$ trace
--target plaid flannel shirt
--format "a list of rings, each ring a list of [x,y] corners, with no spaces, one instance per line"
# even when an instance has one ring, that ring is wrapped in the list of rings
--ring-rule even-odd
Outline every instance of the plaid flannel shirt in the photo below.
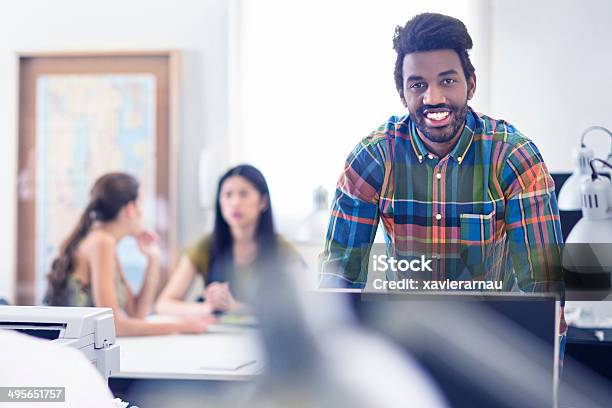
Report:
[[[358,144],[348,157],[344,170],[337,184],[324,250],[320,257],[320,286],[363,288],[367,282],[369,250],[381,220],[388,250],[395,257],[408,258],[424,255],[433,259],[431,274],[421,279],[482,280],[503,281],[503,291],[512,290],[516,286],[526,292],[558,290],[561,284],[560,251],[562,237],[553,181],[535,144],[507,122],[476,113],[470,109],[460,138],[450,153],[442,158],[428,151],[418,135],[414,123],[408,115],[400,118],[394,116]]]

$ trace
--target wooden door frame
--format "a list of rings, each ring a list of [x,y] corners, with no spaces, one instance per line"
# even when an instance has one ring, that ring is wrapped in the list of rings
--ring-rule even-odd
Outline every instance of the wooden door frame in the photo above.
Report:
[[[160,90],[159,83],[156,89],[156,160],[161,153],[165,171],[160,175],[156,165],[156,196],[167,198],[168,211],[167,248],[169,252],[163,276],[167,276],[168,269],[176,264],[177,233],[178,165],[178,120],[180,52],[173,50],[122,50],[114,51],[18,52],[17,59],[18,108],[16,194],[16,225],[15,229],[16,255],[14,280],[16,305],[30,305],[35,303],[36,264],[35,238],[35,229],[36,155],[35,102],[35,77],[40,74],[67,73],[65,74],[148,73],[139,64],[148,59],[152,61],[167,61],[167,66],[161,71],[152,72],[159,80],[160,76],[167,81],[167,89]],[[40,62],[49,66],[40,70]],[[158,98],[161,94],[165,95],[162,101]],[[25,216],[27,221],[23,222]]]

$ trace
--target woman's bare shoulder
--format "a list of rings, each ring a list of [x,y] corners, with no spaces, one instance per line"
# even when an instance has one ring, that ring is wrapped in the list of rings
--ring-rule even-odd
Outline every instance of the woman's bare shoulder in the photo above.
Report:
[[[79,252],[88,257],[95,253],[103,252],[104,253],[115,254],[115,246],[116,242],[114,237],[110,234],[101,230],[93,230],[87,234],[79,246]]]

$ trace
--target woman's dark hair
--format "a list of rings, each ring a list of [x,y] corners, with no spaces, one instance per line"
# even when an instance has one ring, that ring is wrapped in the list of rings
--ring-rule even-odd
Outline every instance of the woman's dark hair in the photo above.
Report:
[[[231,281],[233,274],[233,238],[229,226],[223,217],[221,210],[220,201],[221,190],[224,183],[229,177],[240,176],[254,186],[263,198],[267,198],[268,204],[266,208],[260,215],[254,238],[257,244],[257,252],[256,265],[260,266],[277,258],[278,254],[278,244],[273,221],[272,208],[268,186],[262,173],[253,166],[245,164],[231,168],[219,180],[216,196],[216,209],[213,234],[212,232],[211,254],[209,262],[209,268],[208,281]]]
[[[403,92],[403,61],[406,54],[417,52],[447,49],[455,50],[459,57],[466,79],[470,78],[474,74],[475,70],[469,58],[468,52],[473,46],[472,40],[463,22],[453,17],[434,13],[424,13],[415,16],[408,21],[404,27],[396,26],[393,42],[393,47],[397,54],[394,72],[396,87],[401,96]]]
[[[59,306],[65,305],[66,301],[65,292],[70,275],[74,270],[74,255],[79,243],[86,237],[95,221],[111,221],[115,219],[122,208],[127,204],[136,200],[138,196],[139,183],[133,176],[123,173],[109,173],[97,179],[90,192],[90,201],[80,217],[77,225],[67,239],[62,243],[58,257],[52,263],[50,272],[47,276],[48,287],[45,299],[46,305]]]

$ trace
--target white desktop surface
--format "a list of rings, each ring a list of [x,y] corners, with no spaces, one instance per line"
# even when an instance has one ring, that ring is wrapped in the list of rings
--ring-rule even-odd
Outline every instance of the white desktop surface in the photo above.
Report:
[[[177,335],[117,338],[120,349],[120,372],[112,375],[113,378],[152,379],[196,379],[200,380],[237,381],[249,380],[261,373],[264,366],[263,353],[258,331],[251,328],[239,328],[231,326],[210,326],[208,333],[196,335]]]

